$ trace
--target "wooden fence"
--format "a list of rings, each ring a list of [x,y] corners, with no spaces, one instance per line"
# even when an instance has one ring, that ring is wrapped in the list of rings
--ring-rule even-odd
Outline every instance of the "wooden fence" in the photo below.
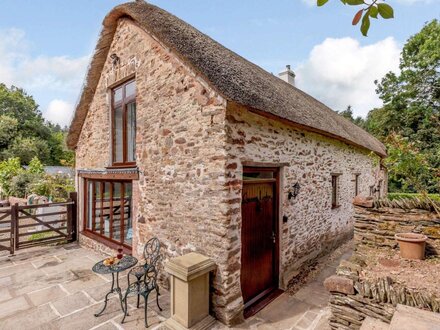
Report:
[[[44,244],[51,244],[65,242],[75,241],[77,237],[77,230],[76,226],[77,220],[77,193],[70,193],[69,198],[66,202],[29,205],[23,205],[15,204],[9,207],[0,208],[0,250],[9,250],[10,254],[14,254],[16,250]]]

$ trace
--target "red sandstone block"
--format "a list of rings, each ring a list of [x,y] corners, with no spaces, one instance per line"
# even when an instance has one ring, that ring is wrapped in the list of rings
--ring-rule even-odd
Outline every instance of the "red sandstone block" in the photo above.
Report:
[[[354,197],[353,203],[354,205],[363,207],[368,208],[372,208],[373,206],[373,197],[368,197],[360,196],[361,195]]]
[[[354,286],[353,280],[352,280],[348,278],[336,275],[333,275],[329,277],[324,281],[324,287],[330,292],[337,292],[345,294],[353,295],[354,293]]]

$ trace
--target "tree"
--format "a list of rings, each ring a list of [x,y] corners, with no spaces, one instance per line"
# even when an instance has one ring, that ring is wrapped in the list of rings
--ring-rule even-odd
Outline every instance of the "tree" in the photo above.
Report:
[[[9,89],[5,84],[0,84],[0,161],[13,157],[19,157],[23,165],[27,165],[33,157],[37,157],[46,165],[65,165],[73,164],[74,154],[67,149],[64,141],[65,137],[65,133],[59,125],[55,125],[49,122],[45,122],[34,99],[30,96],[22,89],[12,86]]]
[[[18,157],[24,165],[29,164],[34,157],[41,159],[43,163],[47,164],[51,164],[50,157],[50,150],[47,141],[37,137],[23,137],[20,135],[11,142],[8,148],[1,153],[2,158],[5,159],[16,157]]]
[[[36,157],[34,157],[30,162],[28,168],[28,172],[35,174],[40,174],[44,173],[44,167],[40,160]]]
[[[403,176],[406,169],[408,178],[416,173],[413,167],[401,165],[413,163],[428,170],[429,174],[423,169],[423,175],[419,173],[424,182],[418,185],[422,188],[434,193],[440,192],[440,71],[440,25],[437,20],[433,20],[424,26],[420,32],[410,38],[404,46],[400,61],[400,74],[389,72],[377,85],[377,93],[384,103],[383,107],[370,111],[365,122],[365,128],[371,133],[387,144],[390,155],[395,158],[390,164],[390,170],[399,174],[390,177],[390,187],[403,190],[416,188],[415,184],[404,184]]]
[[[362,127],[363,128],[365,124],[365,120],[362,117],[358,116],[355,118],[353,115],[353,111],[351,105],[347,106],[346,110],[341,111],[337,112],[338,114],[352,122],[360,127]]]
[[[352,25],[357,25],[361,20],[361,24],[360,28],[361,32],[364,36],[367,36],[370,26],[370,18],[378,19],[379,16],[385,19],[389,19],[394,17],[394,11],[392,7],[386,3],[380,2],[377,0],[371,0],[370,4],[364,0],[339,0],[345,5],[358,6],[362,6],[362,8],[358,10],[354,16],[352,21]],[[322,6],[330,0],[317,0],[317,5]]]
[[[16,135],[17,135],[18,131],[18,121],[17,119],[7,115],[0,115],[0,148],[7,148],[7,147],[11,140],[13,140]]]

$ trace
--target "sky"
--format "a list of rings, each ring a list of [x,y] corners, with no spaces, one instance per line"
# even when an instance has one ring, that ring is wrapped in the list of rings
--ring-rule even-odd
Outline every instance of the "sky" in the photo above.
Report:
[[[296,86],[336,110],[343,110],[350,104],[356,115],[365,116],[372,108],[382,106],[375,92],[374,80],[379,80],[389,71],[398,72],[399,56],[405,41],[420,30],[426,22],[440,17],[440,0],[388,0],[395,10],[395,18],[390,20],[373,20],[368,37],[362,37],[358,28],[351,25],[352,18],[357,10],[355,6],[343,6],[339,0],[331,0],[323,7],[317,8],[315,0],[151,0],[147,2],[155,4],[179,17],[227,47],[270,72],[277,74],[289,63],[296,74]],[[97,41],[103,18],[114,6],[125,1],[109,0],[0,0],[0,83],[21,87],[36,100],[45,118],[62,126],[69,125],[73,111],[79,96],[89,62]]]

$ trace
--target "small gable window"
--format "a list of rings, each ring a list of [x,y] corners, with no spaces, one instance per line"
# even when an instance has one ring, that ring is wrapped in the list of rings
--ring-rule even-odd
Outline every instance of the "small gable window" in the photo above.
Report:
[[[112,90],[112,162],[113,166],[135,166],[135,155],[136,145],[135,141],[136,137],[136,86],[134,80],[130,80]]]
[[[359,182],[360,174],[355,174],[355,197],[358,196],[360,191],[359,190]]]
[[[332,192],[331,196],[332,210],[333,208],[337,208],[340,206],[339,203],[339,180],[340,174],[332,174],[331,177],[331,184]]]

